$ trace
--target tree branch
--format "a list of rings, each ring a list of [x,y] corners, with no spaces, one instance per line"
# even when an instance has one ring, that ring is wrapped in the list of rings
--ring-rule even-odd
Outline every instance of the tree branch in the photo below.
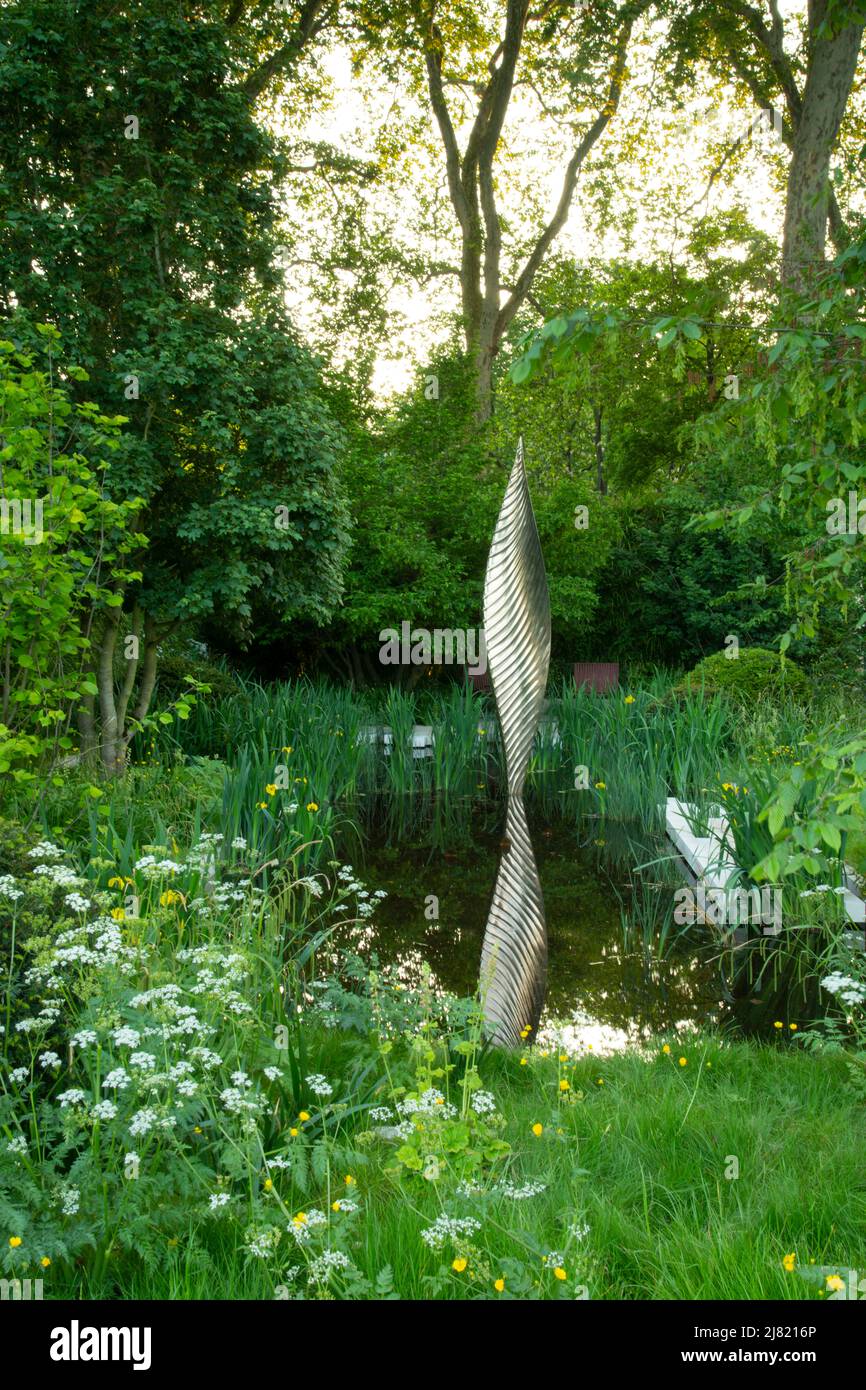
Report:
[[[257,99],[276,76],[284,72],[296,60],[307,45],[324,27],[330,12],[330,0],[304,0],[300,13],[297,26],[288,42],[279,48],[247,76],[242,85],[242,91],[251,100]]]

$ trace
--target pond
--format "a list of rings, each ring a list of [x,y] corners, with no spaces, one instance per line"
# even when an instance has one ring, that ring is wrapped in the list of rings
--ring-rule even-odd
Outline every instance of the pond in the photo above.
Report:
[[[654,863],[671,852],[659,844],[638,843],[620,827],[588,825],[581,828],[534,825],[531,830],[545,902],[549,947],[547,1003],[541,1024],[555,1023],[571,1043],[606,1053],[673,1029],[704,1024],[720,1018],[723,1008],[718,974],[699,951],[676,946],[664,960],[650,959],[623,927],[631,919],[635,886],[633,864]],[[500,855],[499,837],[482,829],[460,847],[442,851],[417,844],[366,841],[363,858],[356,865],[370,888],[388,891],[373,922],[348,929],[342,941],[392,967],[407,986],[417,984],[424,964],[430,966],[437,988],[462,996],[476,989],[482,942]],[[670,893],[670,865],[660,864],[642,879],[641,892]],[[619,833],[620,844],[609,843]]]

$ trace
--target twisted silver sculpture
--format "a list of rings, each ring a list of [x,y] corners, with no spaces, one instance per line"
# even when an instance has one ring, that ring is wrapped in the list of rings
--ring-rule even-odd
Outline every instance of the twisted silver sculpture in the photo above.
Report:
[[[521,438],[494,534],[485,577],[484,622],[488,662],[506,756],[508,794],[505,843],[482,947],[481,984],[488,1035],[500,1045],[518,1045],[526,1028],[534,1039],[544,999],[547,967],[547,943],[542,894],[522,798],[524,781],[544,700],[550,656],[550,610],[547,580],[525,472]]]

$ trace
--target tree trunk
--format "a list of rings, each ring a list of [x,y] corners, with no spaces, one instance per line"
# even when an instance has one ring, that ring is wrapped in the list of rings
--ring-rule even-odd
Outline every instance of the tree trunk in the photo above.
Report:
[[[783,281],[799,292],[805,289],[815,268],[823,265],[830,203],[829,169],[831,157],[851,89],[865,25],[850,22],[831,37],[817,38],[816,31],[827,15],[828,0],[809,0],[809,26],[811,53],[800,118],[794,135],[793,150],[788,176],[783,248]]]
[[[157,671],[158,635],[156,623],[150,616],[146,616],[144,624],[144,646],[140,664],[138,696],[132,718],[138,723],[144,720],[149,710],[156,682]],[[125,759],[125,752],[133,736],[133,732],[122,730],[122,755]]]
[[[594,428],[594,443],[596,463],[596,487],[600,497],[607,494],[607,486],[604,474],[604,464],[605,454],[602,430],[603,407],[594,404],[593,408]]]
[[[431,107],[443,142],[448,191],[459,228],[461,244],[459,273],[466,345],[475,365],[476,421],[482,423],[491,417],[493,406],[493,362],[510,324],[529,294],[538,269],[566,221],[582,166],[617,111],[625,78],[627,53],[634,23],[649,7],[652,0],[636,0],[621,11],[622,19],[613,44],[606,94],[600,110],[577,144],[564,171],[558,203],[550,218],[540,229],[512,286],[502,284],[502,222],[496,199],[494,167],[513,89],[527,23],[543,23],[547,7],[531,12],[529,0],[506,0],[504,33],[488,63],[489,79],[479,88],[477,110],[463,151],[460,146],[447,99],[444,73],[446,42],[432,17],[424,50]]]
[[[107,612],[100,644],[96,675],[99,697],[100,719],[100,745],[103,767],[111,777],[118,773],[119,735],[114,688],[114,655],[120,614],[116,608]]]

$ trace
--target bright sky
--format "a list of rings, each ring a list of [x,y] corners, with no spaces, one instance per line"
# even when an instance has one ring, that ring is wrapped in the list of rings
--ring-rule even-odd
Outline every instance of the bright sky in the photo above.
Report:
[[[625,241],[615,215],[599,235],[583,214],[579,181],[568,222],[555,243],[578,258],[676,254],[691,222],[701,214],[744,203],[754,226],[778,236],[783,211],[778,181],[788,159],[771,127],[754,137],[731,188],[719,184],[677,224],[669,209],[685,209],[706,190],[713,140],[739,133],[758,112],[735,111],[710,92],[684,94],[685,110],[669,117],[648,119],[643,87],[650,81],[653,46],[651,30],[643,47],[634,46],[630,59],[631,74],[618,113],[602,140],[619,145],[633,138],[634,150],[623,153],[618,165],[619,199],[628,195],[636,226]],[[504,133],[500,204],[517,226],[530,201],[538,223],[555,207],[569,150],[533,96],[515,91]],[[442,276],[415,288],[403,282],[394,285],[387,296],[393,327],[388,344],[378,355],[374,384],[381,397],[407,388],[433,342],[441,336],[443,316],[458,307],[457,279]],[[322,64],[334,89],[331,106],[302,132],[307,139],[325,141],[357,156],[374,155],[378,136],[395,123],[396,89],[363,87],[353,78],[347,49],[336,48],[324,55]],[[419,191],[445,189],[442,152],[429,117],[426,124],[435,142],[430,170],[409,170],[401,188],[402,206],[376,207],[408,230],[421,219],[423,250],[453,263],[453,216],[449,206],[438,212],[444,234],[438,234],[432,219],[424,223]],[[314,337],[319,310],[315,268],[307,275],[298,271],[288,293],[295,320]],[[804,0],[779,0],[785,17],[804,11]]]

